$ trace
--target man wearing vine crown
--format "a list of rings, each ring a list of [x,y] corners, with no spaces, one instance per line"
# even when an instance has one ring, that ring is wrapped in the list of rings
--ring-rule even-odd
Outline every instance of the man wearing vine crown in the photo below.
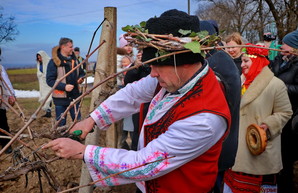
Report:
[[[96,123],[99,129],[106,129],[111,123],[138,112],[141,104],[151,101],[148,112],[144,120],[139,140],[139,146],[137,151],[133,151],[88,145],[84,145],[70,139],[57,139],[48,143],[44,148],[52,148],[57,156],[75,159],[84,159],[91,175],[97,186],[112,186],[132,183],[136,183],[140,191],[150,193],[177,192],[210,192],[216,180],[218,161],[223,140],[230,125],[230,112],[222,90],[213,72],[199,53],[188,52],[181,54],[177,54],[149,63],[151,70],[150,75],[121,89],[102,103],[92,112],[90,117],[76,124],[71,131],[83,130],[82,138],[86,137]],[[176,10],[170,10],[165,12],[159,17],[150,18],[145,24],[149,34],[167,35],[171,33],[173,37],[181,37],[179,30],[190,30],[194,32],[200,32],[198,16],[191,16],[184,12]],[[155,57],[159,53],[156,47],[145,47],[143,51],[142,61],[146,61]],[[118,172],[118,174],[104,180],[98,180]],[[171,50],[167,52],[175,52]]]

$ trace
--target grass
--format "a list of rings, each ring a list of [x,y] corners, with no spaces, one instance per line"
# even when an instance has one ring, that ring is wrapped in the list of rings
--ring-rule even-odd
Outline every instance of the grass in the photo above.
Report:
[[[39,86],[37,77],[36,72],[37,74],[36,68],[32,68],[30,69],[17,69],[7,70],[8,75],[12,84],[14,89],[23,90],[39,90]]]
[[[34,75],[32,74],[36,75],[37,71],[37,69],[35,68],[31,68],[29,69],[11,69],[7,70],[7,73],[10,75],[18,75],[29,74]]]

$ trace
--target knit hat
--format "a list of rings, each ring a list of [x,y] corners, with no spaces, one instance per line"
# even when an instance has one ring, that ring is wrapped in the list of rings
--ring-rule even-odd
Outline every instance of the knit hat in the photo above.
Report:
[[[79,53],[80,49],[79,47],[75,47],[74,50],[74,51],[78,51]]]
[[[219,27],[217,23],[217,21],[213,20],[205,20],[212,24],[216,32],[216,35],[219,35]]]
[[[190,30],[194,32],[200,32],[200,22],[198,16],[191,16],[184,12],[176,10],[177,9],[173,9],[167,11],[163,13],[158,17],[150,18],[146,23],[145,27],[148,31],[148,33],[153,34],[158,34],[162,35],[171,34],[174,36],[183,37],[183,35],[178,32],[180,29],[185,30]],[[170,56],[162,60],[158,60],[150,63],[150,65],[174,65],[193,64],[199,62],[204,63],[204,59],[201,55],[197,53],[187,52],[188,53],[179,54]],[[148,47],[143,50],[142,60],[143,62],[153,58],[157,57],[158,50],[152,47]]]
[[[127,44],[128,46],[128,44],[127,40],[123,37],[123,33],[121,36],[120,34],[119,40],[119,44],[120,48],[122,48],[126,46]]]
[[[294,31],[288,34],[283,38],[283,42],[289,46],[293,48],[298,49],[298,30],[297,30],[295,31]]]
[[[203,31],[208,31],[209,35],[213,35],[213,34],[217,35],[217,33],[214,26],[213,25],[213,24],[208,21],[200,21],[200,30]]]

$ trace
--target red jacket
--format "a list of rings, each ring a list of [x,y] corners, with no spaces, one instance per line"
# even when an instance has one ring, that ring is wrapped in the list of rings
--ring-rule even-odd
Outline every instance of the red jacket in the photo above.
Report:
[[[227,119],[228,129],[230,125],[230,114],[227,102],[218,82],[213,72],[210,68],[208,73],[197,82],[195,86],[178,101],[160,120],[150,125],[145,126],[145,145],[163,133],[167,131],[169,126],[174,122],[199,113],[211,113],[219,115]],[[221,150],[223,137],[207,151],[198,157],[175,170],[163,176],[146,182],[146,189],[147,193],[194,193],[206,193],[210,191],[215,184],[218,168],[218,160]],[[222,129],[227,130],[227,128],[223,128]]]

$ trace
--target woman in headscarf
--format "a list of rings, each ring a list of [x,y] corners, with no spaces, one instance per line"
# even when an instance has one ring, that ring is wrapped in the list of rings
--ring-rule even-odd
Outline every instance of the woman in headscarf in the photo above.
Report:
[[[47,67],[50,60],[51,59],[45,51],[41,50],[39,51],[38,51],[36,55],[37,67],[37,76],[39,83],[39,89],[40,93],[39,102],[42,103],[45,99],[45,98],[50,91],[51,89],[52,88],[48,86],[46,82],[46,77]],[[46,101],[46,102],[42,108],[45,112],[45,116],[44,114],[43,117],[51,117],[51,110],[52,96],[50,96]]]
[[[224,182],[224,192],[227,193],[231,192],[236,193],[260,192],[267,189],[273,190],[277,190],[276,180],[277,174],[282,169],[281,148],[281,139],[280,135],[283,127],[291,117],[292,113],[291,106],[285,85],[280,79],[276,78],[268,67],[269,62],[266,57],[269,54],[267,49],[248,47],[243,50],[241,69],[242,67],[242,73],[241,77],[242,85],[242,94],[240,106],[240,121],[238,143],[238,148],[234,166],[225,173]],[[251,124],[255,124],[258,129],[261,138],[254,136],[248,136],[254,141],[247,141],[246,136],[250,133],[248,129]],[[251,145],[259,146],[258,142],[262,142],[263,146],[262,151],[258,152],[253,151],[254,147],[251,147]]]

